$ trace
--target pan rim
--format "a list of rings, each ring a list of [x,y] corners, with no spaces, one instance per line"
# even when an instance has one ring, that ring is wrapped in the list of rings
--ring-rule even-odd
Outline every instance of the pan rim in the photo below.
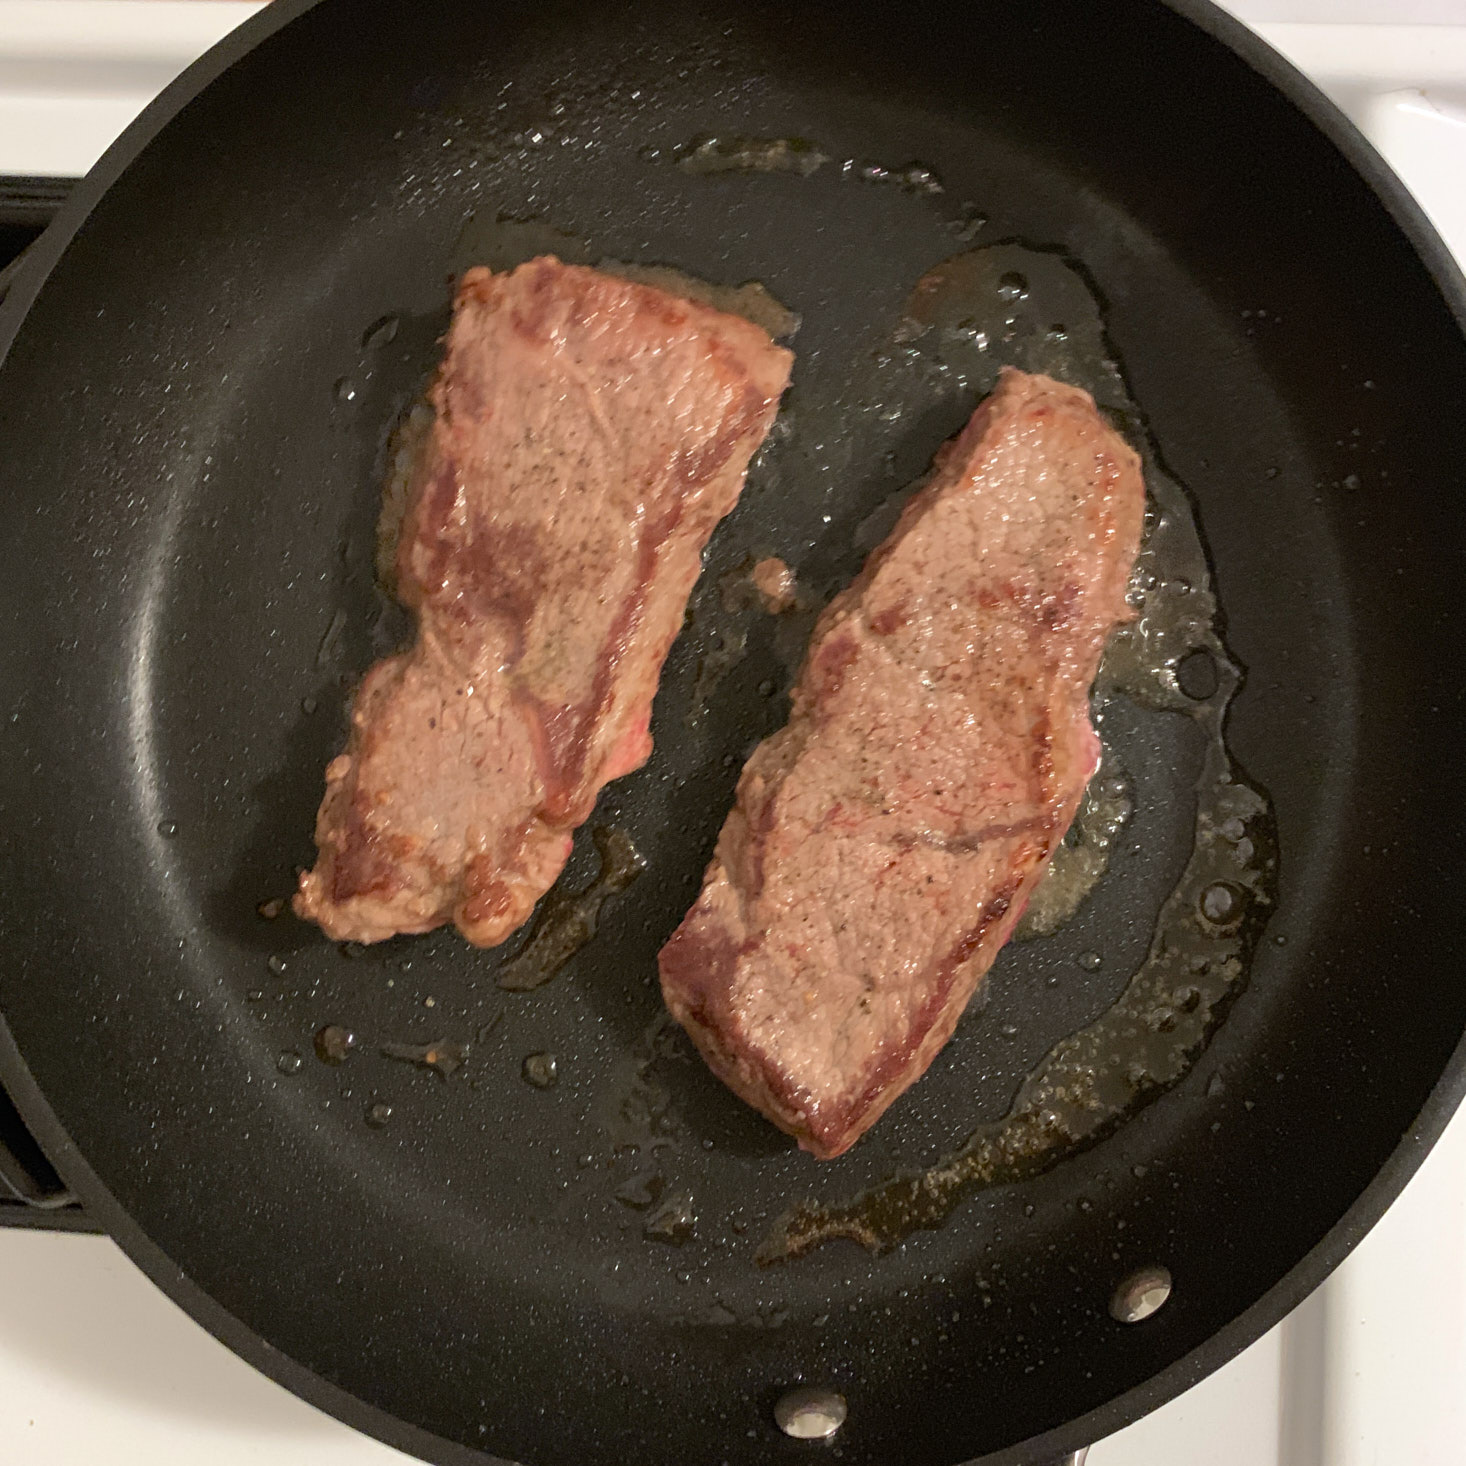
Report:
[[[1404,1189],[1466,1096],[1466,1041],[1462,1036],[1414,1120],[1367,1185],[1323,1237],[1268,1290],[1205,1341],[1143,1383],[1040,1436],[982,1457],[966,1466],[1025,1466],[1037,1456],[1062,1456],[1109,1436],[1165,1404],[1236,1356],[1284,1318],[1339,1266]],[[207,1293],[148,1237],[93,1170],[50,1106],[0,1011],[0,1079],[59,1174],[116,1243],[154,1284],[234,1353],[290,1392],[367,1435],[437,1466],[511,1466],[507,1462],[404,1421],[346,1391],[280,1351]],[[1466,339],[1466,275],[1424,210],[1368,139],[1305,75],[1254,31],[1210,0],[1162,0],[1164,6],[1228,49],[1302,113],[1369,188],[1421,262],[1462,335]],[[105,194],[168,122],[233,63],[323,1],[278,0],[243,23],[180,74],[130,125],[75,188],[36,246],[0,309],[0,366],[4,362],[33,304],[68,245]]]

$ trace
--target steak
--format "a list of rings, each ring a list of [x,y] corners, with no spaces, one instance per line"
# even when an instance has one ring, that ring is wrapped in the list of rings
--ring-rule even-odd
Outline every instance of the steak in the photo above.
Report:
[[[497,945],[523,922],[568,858],[572,831],[586,819],[604,783],[638,768],[650,754],[649,715],[663,661],[680,627],[708,537],[739,496],[748,463],[771,425],[793,358],[752,323],[660,290],[545,257],[498,276],[478,267],[463,275],[430,401],[435,415],[419,454],[396,552],[396,594],[417,615],[417,642],[369,670],[354,700],[348,748],[329,764],[316,829],[317,863],[300,881],[294,909],[337,939],[371,942],[452,922],[475,945]]]
[[[933,1061],[1014,925],[1071,821],[1100,755],[1087,700],[1107,635],[1130,615],[1125,596],[1141,533],[1145,497],[1138,457],[1104,421],[1085,391],[1009,369],[963,431],[939,452],[931,475],[857,578],[822,614],[792,695],[790,722],[751,754],[696,903],[659,954],[664,1000],[718,1075],[741,1096],[821,1159],[845,1151]]]

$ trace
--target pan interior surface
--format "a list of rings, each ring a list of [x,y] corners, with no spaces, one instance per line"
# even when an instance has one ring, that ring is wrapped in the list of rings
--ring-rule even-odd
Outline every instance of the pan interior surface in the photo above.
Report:
[[[833,1385],[851,1407],[834,1449],[845,1463],[1007,1461],[1036,1436],[1073,1449],[1191,1381],[1174,1367],[1284,1280],[1346,1212],[1417,1120],[1466,1026],[1448,898],[1464,878],[1459,657],[1466,354],[1448,302],[1387,210],[1314,124],[1219,42],[1162,5],[1074,3],[803,7],[397,5],[326,0],[270,36],[185,107],[84,219],[0,366],[0,497],[6,525],[1,1008],[31,1084],[110,1203],[196,1286],[287,1359],[415,1432],[403,1442],[442,1461],[492,1455],[536,1466],[770,1461],[805,1449],[778,1434],[771,1406],[793,1384]],[[932,1072],[844,1159],[816,1164],[725,1091],[660,1015],[654,955],[694,895],[747,751],[783,721],[799,640],[776,619],[726,607],[723,586],[752,555],[780,554],[818,601],[858,568],[868,527],[920,473],[979,396],[939,382],[896,421],[851,386],[894,342],[914,282],[949,256],[1008,240],[1075,261],[1102,306],[1110,346],[1167,469],[1194,495],[1243,688],[1231,711],[1231,747],[1277,812],[1281,892],[1247,986],[1190,1075],[1098,1145],[1033,1180],[971,1195],[947,1224],[878,1257],[843,1242],[766,1269],[753,1256],[780,1212],[807,1197],[839,1198],[947,1152],[1010,1104],[1016,1086],[1058,1039],[1105,1011],[1136,964],[1188,850],[1200,751],[1184,718],[1116,727],[1138,808],[1095,896],[1059,934],[1008,949]],[[373,576],[376,514],[393,431],[432,371],[457,269],[527,248],[679,269],[724,285],[756,280],[801,318],[784,417],[719,534],[656,702],[651,763],[607,790],[591,823],[624,831],[648,862],[565,969],[531,992],[504,992],[497,974],[520,944],[485,954],[445,932],[357,950],[257,908],[290,892],[355,681],[405,630]],[[1152,1264],[1170,1269],[1175,1295],[1155,1319],[1127,1328],[1107,1313],[1118,1280]],[[687,158],[754,139],[800,165],[700,171]],[[381,1051],[413,1045],[467,1050],[451,1074]],[[324,1024],[357,1035],[343,1064],[315,1056]],[[588,826],[565,878],[575,889],[597,869]],[[527,1082],[525,1060],[549,1054],[556,1082]]]

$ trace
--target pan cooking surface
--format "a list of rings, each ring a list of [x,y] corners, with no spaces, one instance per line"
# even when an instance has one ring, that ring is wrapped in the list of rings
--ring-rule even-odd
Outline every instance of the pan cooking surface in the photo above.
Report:
[[[1364,186],[1300,117],[1219,47],[1169,12],[1137,4],[1100,28],[1085,6],[933,8],[892,34],[859,8],[787,22],[760,10],[562,9],[486,20],[478,7],[342,20],[329,2],[288,26],[197,99],[100,202],[53,273],[0,373],[0,477],[7,507],[7,730],[3,1009],[27,1067],[111,1207],[248,1330],[370,1408],[357,1422],[445,1460],[491,1452],[530,1463],[770,1459],[784,1449],[771,1405],[791,1383],[833,1383],[851,1400],[842,1460],[955,1462],[993,1455],[1129,1392],[1130,1414],[1184,1379],[1141,1388],[1275,1285],[1346,1209],[1413,1120],[1460,1033],[1466,997],[1439,982],[1447,940],[1427,919],[1460,865],[1461,821],[1412,822],[1416,800],[1459,801],[1441,781],[1459,546],[1462,350],[1437,290]],[[1279,885],[1248,985],[1193,1072],[1100,1144],[1027,1181],[971,1193],[949,1220],[877,1257],[839,1240],[791,1264],[759,1269],[753,1254],[791,1203],[841,1199],[959,1147],[1061,1038],[1105,1012],[1137,967],[1191,849],[1205,736],[1195,720],[1114,703],[1104,726],[1136,806],[1092,897],[1058,933],[1008,948],[931,1073],[844,1159],[816,1164],[723,1089],[660,1014],[654,954],[693,897],[747,751],[777,725],[809,620],[726,608],[724,581],[753,555],[782,555],[814,602],[845,582],[882,531],[882,514],[1023,344],[993,339],[960,370],[927,340],[897,341],[913,284],[942,260],[1011,240],[1077,260],[1104,308],[1109,341],[1164,464],[1194,494],[1242,687],[1231,709],[1231,750],[1277,812]],[[647,867],[602,906],[596,935],[533,992],[504,991],[496,979],[519,945],[478,953],[450,932],[346,949],[259,904],[289,894],[355,680],[405,629],[374,577],[375,529],[391,434],[435,364],[452,272],[501,217],[603,257],[764,287],[799,317],[794,386],[738,508],[719,531],[656,703],[651,764],[605,790],[592,823],[628,837]],[[1118,1279],[1150,1264],[1171,1269],[1176,1294],[1154,1320],[1127,1330],[1106,1313]],[[805,139],[754,170],[679,166],[713,139]],[[1256,180],[1282,158],[1318,197],[1268,196]],[[579,891],[599,866],[588,826],[564,880]],[[1232,1328],[1234,1349],[1273,1316]]]

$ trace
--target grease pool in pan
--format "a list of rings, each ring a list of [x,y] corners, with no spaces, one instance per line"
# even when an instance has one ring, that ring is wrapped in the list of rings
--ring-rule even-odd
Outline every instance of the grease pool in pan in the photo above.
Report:
[[[1136,717],[1193,720],[1206,738],[1190,858],[1157,917],[1149,953],[1107,1014],[1059,1043],[1022,1083],[1006,1117],[974,1128],[968,1140],[932,1166],[896,1173],[851,1193],[798,1200],[763,1241],[761,1261],[792,1257],[840,1235],[883,1250],[918,1228],[938,1226],[969,1190],[1038,1173],[1111,1130],[1137,1107],[1185,1075],[1241,985],[1275,891],[1275,842],[1269,802],[1234,765],[1225,742],[1225,714],[1242,676],[1220,639],[1208,567],[1189,497],[1162,469],[1105,336],[1102,307],[1080,269],[1057,253],[1007,242],[956,253],[923,275],[883,348],[852,363],[838,406],[889,426],[893,438],[941,399],[973,406],[990,388],[1002,363],[1042,371],[1086,387],[1142,452],[1151,501],[1145,545],[1131,588],[1138,618],[1109,647],[1094,698],[1107,758],[1019,935],[1040,942],[1075,916],[1106,872],[1110,849],[1124,831],[1136,796],[1105,731],[1106,715],[1122,701]],[[659,1024],[643,1058],[621,1072],[599,1113],[615,1115],[613,1150],[623,1156],[639,1151],[636,1172],[670,1195],[682,1193],[667,1101],[654,1071],[681,1037]],[[701,665],[682,716],[689,729],[707,725],[710,694],[744,655],[751,608],[705,597],[689,628]],[[498,216],[466,227],[458,247],[503,269],[549,247],[568,259],[595,259],[592,245],[549,223]],[[791,331],[799,320],[761,286],[712,286],[656,266],[655,284],[688,283],[688,292]],[[797,389],[771,436],[775,450],[839,434],[841,422],[799,400]],[[391,544],[391,511],[416,449],[414,440],[429,420],[421,408],[409,412],[390,450],[383,547]],[[812,600],[779,621],[772,640],[789,675],[797,669],[816,609]],[[884,538],[913,484],[865,516],[853,535],[862,554]]]
[[[844,1236],[880,1252],[919,1229],[939,1226],[970,1190],[1035,1175],[1117,1127],[1129,1113],[1186,1074],[1243,983],[1276,890],[1276,840],[1271,804],[1231,758],[1225,739],[1226,713],[1243,675],[1222,642],[1209,569],[1191,502],[1160,465],[1117,363],[1108,350],[1100,304],[1078,269],[1055,253],[1006,243],[958,254],[929,272],[915,287],[897,334],[903,350],[921,354],[961,381],[984,379],[1002,361],[1086,386],[1144,455],[1149,501],[1145,539],[1129,591],[1137,618],[1111,638],[1094,691],[1096,721],[1103,733],[1107,708],[1120,698],[1155,716],[1190,716],[1206,733],[1191,853],[1179,881],[1160,909],[1146,957],[1107,1013],[1057,1044],[1022,1084],[1006,1117],[976,1128],[962,1146],[930,1166],[901,1172],[848,1198],[801,1201],[777,1222],[758,1252],[762,1263],[794,1258],[829,1240]],[[1020,936],[1048,936],[1073,916],[1106,869],[1110,846],[1130,814],[1128,783],[1110,754],[1088,792],[1080,816],[1033,901]]]

